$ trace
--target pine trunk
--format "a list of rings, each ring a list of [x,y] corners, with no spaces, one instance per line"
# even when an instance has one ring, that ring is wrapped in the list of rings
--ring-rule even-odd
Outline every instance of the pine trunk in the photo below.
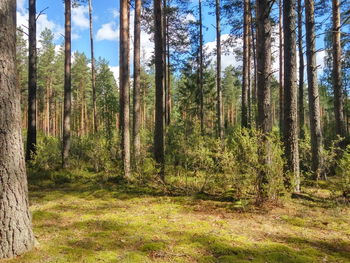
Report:
[[[249,73],[250,63],[250,55],[249,57],[250,52],[249,29],[250,25],[249,12],[249,4],[250,0],[244,0],[244,13],[243,36],[243,70],[242,93],[242,127],[248,128],[249,123],[249,119],[248,114],[249,114],[248,107],[249,87],[250,71]]]
[[[218,136],[219,138],[223,138],[224,134],[223,126],[224,126],[222,110],[222,99],[221,78],[221,30],[220,26],[221,22],[220,23],[221,17],[221,9],[220,0],[216,0],[216,38],[217,36],[216,43],[217,62],[216,69],[216,77],[217,99],[217,128]]]
[[[304,105],[304,64],[303,43],[303,31],[302,33],[303,20],[302,22],[303,14],[302,1],[298,0],[298,39],[299,61],[299,93],[298,100],[299,132],[299,136],[302,140],[305,136],[305,132],[304,129],[305,124]]]
[[[202,11],[202,0],[199,0],[199,42],[200,40],[199,47],[199,63],[200,61],[199,70],[199,76],[200,94],[200,120],[201,134],[204,135],[204,100],[203,81],[203,30]]]
[[[283,41],[284,43],[283,36],[283,0],[279,0],[279,122],[280,132],[281,136],[283,134],[284,114],[284,81],[283,76],[284,78],[284,59],[283,61],[284,55],[284,46]]]

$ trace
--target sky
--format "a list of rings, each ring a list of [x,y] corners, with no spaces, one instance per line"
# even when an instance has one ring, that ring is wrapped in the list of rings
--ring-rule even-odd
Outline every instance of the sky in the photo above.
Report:
[[[101,57],[109,61],[110,67],[117,79],[119,72],[119,0],[93,0],[93,28],[95,55],[96,58]],[[46,28],[51,29],[55,36],[55,44],[59,45],[63,42],[64,28],[64,5],[62,0],[37,0],[37,13],[45,9],[44,13],[40,16],[37,22],[37,26],[38,36]],[[90,58],[89,22],[88,5],[72,8],[72,51],[84,52]],[[209,52],[214,50],[216,44],[215,23],[215,19],[214,15],[210,13],[209,7],[204,5],[203,10],[203,24],[206,29],[204,32],[204,42]],[[28,24],[28,0],[17,0],[17,25],[26,28]],[[141,49],[142,55],[146,60],[150,58],[154,49],[152,37],[143,31],[141,34]],[[237,60],[234,53],[231,52],[222,56],[222,68],[224,69],[230,65],[238,66],[242,63]],[[222,25],[222,40],[226,39],[230,30],[228,26]],[[323,59],[325,52],[318,52],[317,61],[322,70],[323,65]],[[275,43],[272,52],[277,55],[277,49],[278,43]],[[317,43],[318,48],[322,48],[323,40],[319,39]],[[273,66],[273,71],[278,69],[277,58]],[[239,38],[235,46],[238,47],[242,46],[242,42]],[[193,7],[196,7],[198,1],[193,1]],[[133,21],[133,11],[131,11],[131,21]]]

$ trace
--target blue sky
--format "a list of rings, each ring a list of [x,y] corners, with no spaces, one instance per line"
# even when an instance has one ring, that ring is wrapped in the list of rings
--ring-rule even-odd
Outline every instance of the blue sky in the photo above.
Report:
[[[119,0],[93,0],[93,20],[95,48],[95,56],[107,59],[110,63],[111,68],[117,78],[119,70],[118,68],[119,60]],[[64,25],[64,5],[62,0],[37,0],[37,13],[48,7],[44,14],[40,16],[37,26],[39,34],[46,26],[54,32],[56,45],[63,43]],[[88,6],[81,6],[72,10],[72,50],[83,52],[90,58],[89,26],[88,11]],[[207,29],[204,33],[204,41],[210,52],[214,50],[216,37],[214,28],[215,18],[213,14],[209,14],[209,7],[204,5],[203,10],[204,25]],[[19,26],[23,25],[27,26],[28,6],[28,0],[17,0],[17,22]],[[142,35],[142,51],[146,60],[150,57],[154,48],[152,40],[150,40],[150,36],[143,32]],[[232,54],[224,55],[222,59],[223,69],[230,64],[236,65],[240,65],[232,51]],[[229,27],[222,26],[222,39],[224,40],[229,32]],[[324,52],[320,52],[318,56],[318,63],[322,64]],[[323,38],[318,38],[318,48],[323,47]],[[239,39],[236,44],[236,48],[241,47],[241,42]],[[194,8],[197,8],[197,0],[193,1]],[[277,42],[274,47],[277,48]],[[275,68],[279,65],[274,65]]]

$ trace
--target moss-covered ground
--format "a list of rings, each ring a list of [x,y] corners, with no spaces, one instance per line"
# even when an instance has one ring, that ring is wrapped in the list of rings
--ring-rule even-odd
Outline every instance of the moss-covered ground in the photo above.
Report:
[[[172,196],[134,186],[119,185],[111,183],[101,185],[90,183],[73,183],[61,185],[30,186],[30,200],[34,229],[38,243],[36,248],[22,256],[3,262],[10,263],[36,263],[45,262],[68,263],[82,262],[86,263],[105,262],[137,263],[156,262],[171,262],[234,263],[253,262],[258,263],[273,262],[292,263],[350,262],[350,210],[348,206],[332,202],[327,196],[326,190],[307,189],[315,198],[301,198],[285,200],[278,205],[268,206],[262,209],[246,206],[236,203],[210,199],[199,195],[187,196]]]

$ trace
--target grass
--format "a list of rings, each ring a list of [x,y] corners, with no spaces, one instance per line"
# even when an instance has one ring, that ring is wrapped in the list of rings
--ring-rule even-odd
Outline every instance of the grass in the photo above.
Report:
[[[0,262],[13,263],[39,263],[44,262],[67,263],[113,262],[130,263],[164,262],[237,263],[249,262],[262,263],[271,263],[350,262],[350,208],[343,205],[325,205],[322,198],[315,198],[311,200],[299,199],[287,200],[281,205],[259,210],[253,208],[239,209],[231,202],[217,201],[205,199],[200,196],[171,196],[138,187],[112,184],[97,185],[91,183],[70,183],[59,186],[51,185],[38,187],[30,186],[30,199],[34,229],[38,244],[35,249],[17,258]],[[310,188],[310,192],[317,197],[317,191]]]

